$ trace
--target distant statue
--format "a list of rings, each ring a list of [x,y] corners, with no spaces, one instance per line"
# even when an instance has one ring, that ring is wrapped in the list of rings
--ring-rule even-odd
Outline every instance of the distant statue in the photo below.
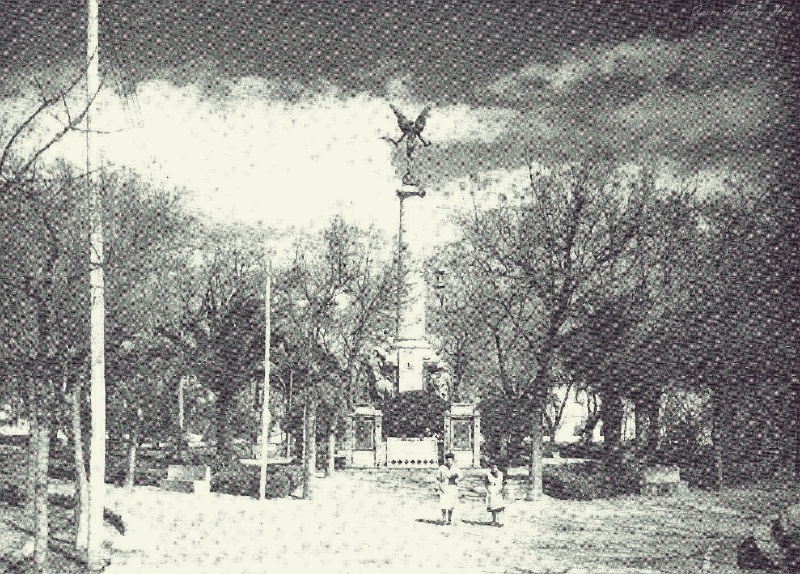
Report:
[[[391,380],[393,367],[387,362],[386,357],[382,351],[376,348],[368,360],[369,373],[371,381],[370,390],[373,399],[380,397],[387,397],[392,395],[394,391],[394,386]]]
[[[446,368],[440,368],[428,372],[427,377],[427,387],[443,399],[447,401],[450,397],[450,389],[452,382],[451,377]]]
[[[405,138],[406,142],[406,155],[409,162],[412,158],[412,154],[416,147],[417,138],[426,147],[431,144],[421,136],[424,129],[431,110],[430,106],[425,107],[415,121],[409,120],[395,105],[389,104],[397,119],[398,125],[402,132],[402,134],[399,139],[395,140],[387,136],[383,138],[391,142],[397,147]]]

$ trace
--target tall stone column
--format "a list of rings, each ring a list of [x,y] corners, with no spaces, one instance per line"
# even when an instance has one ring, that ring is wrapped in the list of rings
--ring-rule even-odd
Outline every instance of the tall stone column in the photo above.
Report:
[[[397,339],[394,347],[398,368],[398,392],[424,390],[426,363],[437,361],[435,353],[426,339],[425,321],[426,287],[423,268],[425,231],[421,223],[426,221],[424,197],[426,192],[413,185],[405,185],[396,192],[400,201],[400,227],[399,231],[400,253],[400,264],[408,291],[398,305],[398,326]]]
[[[406,172],[402,177],[402,186],[397,190],[400,206],[399,231],[399,264],[407,291],[404,297],[397,302],[397,331],[391,360],[397,362],[397,392],[425,390],[426,368],[440,361],[426,339],[425,328],[425,294],[426,289],[423,270],[426,235],[424,227],[427,219],[425,212],[425,191],[420,187],[414,171],[413,154],[419,143],[425,146],[431,145],[422,135],[431,107],[426,107],[415,121],[410,120],[395,105],[390,105],[402,134],[399,139],[385,138],[397,147],[405,141]]]
[[[424,218],[424,192],[413,186],[406,185],[397,191],[400,202],[400,226],[399,233],[401,265],[405,275],[405,281],[408,288],[407,296],[400,306],[398,326],[398,340],[421,340],[425,338],[425,283],[423,269],[424,254],[422,249],[424,230],[419,224]]]

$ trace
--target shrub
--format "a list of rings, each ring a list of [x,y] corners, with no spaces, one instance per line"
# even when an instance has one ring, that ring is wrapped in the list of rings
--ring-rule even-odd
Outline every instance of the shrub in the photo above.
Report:
[[[14,484],[0,484],[0,503],[4,503],[10,506],[21,507],[24,505],[26,497],[21,487]]]
[[[686,481],[690,486],[704,488],[715,488],[717,484],[714,460],[714,453],[712,445],[668,443],[653,453],[647,458],[651,463],[676,466],[680,468],[681,479]]]
[[[559,452],[563,458],[603,459],[605,447],[602,443],[587,442],[579,441],[579,442],[563,444],[558,445]]]
[[[29,439],[29,435],[25,434],[15,435],[8,435],[0,434],[0,445],[25,449],[29,448],[28,447]]]
[[[211,491],[240,496],[259,497],[260,467],[233,462],[218,467],[212,472]],[[302,476],[302,469],[296,465],[273,465],[268,467],[267,471],[266,494],[267,498],[279,498],[288,496],[299,484]]]
[[[303,470],[301,465],[297,464],[289,464],[281,467],[286,474],[290,480],[291,490],[293,490],[299,486],[302,482],[303,478]]]
[[[380,406],[384,416],[383,423],[383,434],[387,436],[400,437],[423,437],[433,433],[441,437],[444,431],[444,413],[447,409],[447,402],[436,394],[428,391],[411,391],[402,393],[384,401]]]
[[[135,485],[158,486],[162,479],[167,478],[167,465],[172,463],[165,460],[158,460],[142,456],[137,453],[135,476]],[[117,486],[124,484],[128,471],[128,452],[115,451],[107,453],[106,464],[106,481]]]
[[[70,481],[74,480],[75,472],[74,454],[69,445],[64,445],[57,441],[51,441],[51,446],[49,454],[48,477],[66,481]]]
[[[590,500],[603,497],[597,485],[591,478],[570,468],[575,465],[559,465],[557,466],[546,466],[543,470],[543,489],[546,494],[554,498],[565,500]]]
[[[574,500],[589,500],[612,497],[627,494],[638,493],[640,488],[641,469],[636,465],[605,461],[592,461],[587,463],[562,465],[548,465],[543,468],[543,489],[546,494],[555,498]]]

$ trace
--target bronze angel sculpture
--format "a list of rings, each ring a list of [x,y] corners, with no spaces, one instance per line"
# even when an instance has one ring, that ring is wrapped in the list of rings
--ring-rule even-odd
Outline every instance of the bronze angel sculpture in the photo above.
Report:
[[[395,105],[389,104],[397,118],[398,124],[402,132],[401,138],[395,140],[387,136],[383,137],[397,146],[405,139],[406,141],[406,154],[408,159],[411,160],[412,154],[416,146],[416,140],[419,139],[425,147],[429,146],[430,142],[425,140],[421,135],[425,127],[427,119],[430,114],[430,106],[425,107],[415,121],[409,120]]]

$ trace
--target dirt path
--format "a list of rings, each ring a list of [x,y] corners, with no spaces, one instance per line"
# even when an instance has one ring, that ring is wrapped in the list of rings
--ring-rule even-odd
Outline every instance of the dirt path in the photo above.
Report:
[[[456,526],[447,527],[436,524],[438,513],[432,489],[424,489],[424,479],[405,480],[394,475],[342,473],[334,478],[320,480],[314,501],[274,500],[264,502],[214,494],[204,498],[141,487],[131,493],[109,487],[109,505],[129,518],[128,545],[142,551],[115,555],[107,574],[162,573],[212,573],[310,572],[322,569],[332,572],[441,572],[570,573],[632,574],[701,572],[709,549],[717,542],[736,538],[747,528],[735,513],[713,513],[701,507],[705,499],[691,496],[681,499],[646,499],[638,497],[608,501],[570,502],[552,500],[514,503],[509,507],[504,528],[489,527],[481,498],[474,492],[462,497]],[[716,572],[737,572],[717,557],[711,560]]]
[[[283,499],[264,501],[218,494],[203,496],[168,492],[141,486],[130,491],[108,486],[107,506],[124,517],[129,531],[114,541],[118,548],[106,573],[117,574],[315,572],[320,570],[338,573],[448,573],[671,574],[736,574],[733,563],[736,544],[748,533],[759,517],[800,496],[796,488],[757,485],[714,492],[693,491],[678,498],[646,498],[635,496],[583,502],[547,499],[539,502],[514,502],[507,508],[504,528],[489,527],[477,476],[466,479],[455,526],[438,526],[439,515],[429,472],[351,471],[318,482],[314,501]],[[17,527],[0,525],[0,542],[14,548],[23,544],[25,536]],[[5,519],[25,523],[21,508],[6,506]],[[51,484],[52,494],[70,495],[71,484]],[[53,517],[69,520],[71,512],[63,509]],[[54,572],[65,572],[53,552]],[[68,523],[58,528],[70,540]]]

